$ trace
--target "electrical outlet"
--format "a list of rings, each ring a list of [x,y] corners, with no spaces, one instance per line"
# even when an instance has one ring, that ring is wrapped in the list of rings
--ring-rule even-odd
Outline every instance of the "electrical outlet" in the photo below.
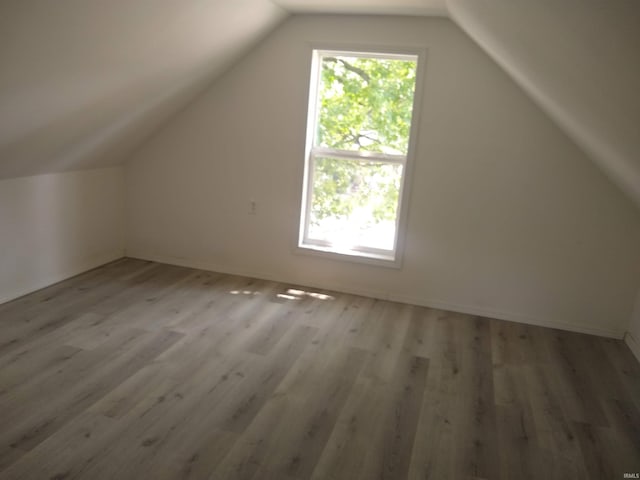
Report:
[[[256,201],[252,199],[249,203],[249,212],[248,210],[249,215],[256,215],[257,211],[257,205]]]

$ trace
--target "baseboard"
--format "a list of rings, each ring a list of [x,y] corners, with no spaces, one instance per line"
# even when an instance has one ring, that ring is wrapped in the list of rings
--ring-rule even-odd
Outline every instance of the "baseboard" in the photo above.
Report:
[[[47,287],[90,270],[124,257],[124,249],[117,249],[111,251],[92,256],[82,260],[78,263],[62,270],[61,271],[42,279],[31,285],[0,294],[0,304],[5,303]]]
[[[625,342],[633,354],[640,363],[640,342],[639,342],[628,332],[625,333],[624,340]]]
[[[475,306],[452,303],[429,298],[420,298],[366,289],[360,289],[333,283],[329,285],[306,281],[302,283],[296,280],[265,272],[249,271],[225,265],[216,264],[210,261],[193,259],[156,254],[150,254],[134,251],[127,251],[126,256],[150,261],[224,273],[304,286],[326,290],[331,290],[356,295],[450,311],[477,316],[487,317],[507,321],[605,337],[609,338],[622,339],[625,332],[621,330],[578,325],[565,322],[538,318],[522,314],[491,309]]]
[[[610,338],[618,339],[622,339],[624,335],[624,331],[620,330],[578,325],[562,321],[543,319],[519,313],[509,312],[481,307],[444,302],[434,299],[425,299],[423,306],[462,313],[466,314],[531,325],[593,335]],[[393,300],[406,303],[420,304],[410,297],[394,296]]]

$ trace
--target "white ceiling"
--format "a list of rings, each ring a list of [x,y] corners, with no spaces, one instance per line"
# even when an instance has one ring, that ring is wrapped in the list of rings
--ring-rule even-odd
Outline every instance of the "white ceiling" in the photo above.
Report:
[[[446,0],[450,17],[493,58],[602,170],[615,183],[640,206],[640,0],[540,0],[515,2],[511,0]]]
[[[291,13],[342,13],[357,14],[448,15],[512,76],[567,134],[640,206],[640,95],[636,94],[640,79],[640,0],[539,0],[524,2],[509,0],[55,0],[1,0],[0,13],[0,178],[12,177],[122,163],[136,147],[190,101],[232,63]]]
[[[121,163],[128,153],[186,103],[228,65],[274,27],[287,13],[267,0],[1,0],[0,8],[0,178],[11,177]]]
[[[332,13],[355,14],[378,14],[401,15],[440,16],[447,16],[446,0],[271,0],[276,4],[294,13]]]

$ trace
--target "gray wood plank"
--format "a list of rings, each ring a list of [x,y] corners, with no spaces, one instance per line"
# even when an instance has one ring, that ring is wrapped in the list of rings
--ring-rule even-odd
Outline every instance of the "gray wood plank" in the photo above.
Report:
[[[640,366],[621,341],[548,329],[292,285],[125,258],[0,306],[0,479],[212,479],[345,480],[377,478],[394,479],[511,479],[622,478],[622,474],[640,472]]]

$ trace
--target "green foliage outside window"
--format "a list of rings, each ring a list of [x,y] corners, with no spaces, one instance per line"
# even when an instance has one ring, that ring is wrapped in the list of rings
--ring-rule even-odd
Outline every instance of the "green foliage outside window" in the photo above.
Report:
[[[416,62],[411,60],[336,56],[322,56],[319,91],[317,131],[315,146],[343,150],[403,155],[407,153],[415,84]],[[356,210],[365,210],[369,213],[368,226],[385,221],[395,222],[399,197],[402,166],[398,164],[322,157],[315,160],[311,217],[311,224],[317,226],[326,218],[335,218],[349,219]]]
[[[332,57],[324,56],[322,60],[320,95],[320,110],[316,146],[347,150],[368,151],[397,154],[407,154],[415,82],[416,66],[415,61],[388,59],[351,57]]]

